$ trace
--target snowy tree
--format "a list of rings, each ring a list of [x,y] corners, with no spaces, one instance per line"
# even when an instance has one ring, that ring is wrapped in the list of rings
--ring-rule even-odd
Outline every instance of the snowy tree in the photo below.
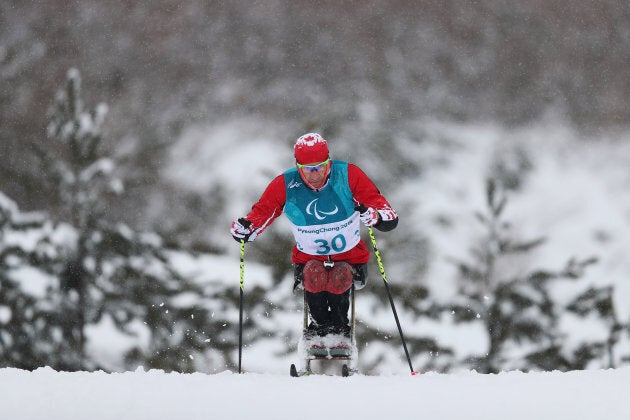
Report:
[[[555,271],[522,267],[515,263],[517,257],[525,255],[545,242],[545,238],[541,237],[529,240],[515,238],[509,222],[505,220],[504,213],[508,200],[504,189],[493,179],[488,179],[486,187],[486,212],[475,214],[484,229],[484,236],[472,251],[473,261],[456,261],[459,273],[459,300],[448,308],[459,322],[482,321],[488,340],[488,349],[485,355],[468,357],[465,361],[470,367],[486,373],[494,373],[506,369],[571,369],[574,361],[565,359],[562,355],[563,338],[558,327],[558,320],[563,307],[553,299],[550,287],[552,281],[560,279],[577,279],[583,272],[584,268],[596,261],[591,258],[580,261],[571,258],[562,269]],[[508,355],[520,354],[519,360],[510,360]]]
[[[51,293],[55,288],[55,278],[46,270],[57,249],[51,236],[59,234],[53,231],[51,221],[46,219],[43,214],[20,212],[17,205],[0,192],[0,366],[30,369],[39,366],[47,365],[55,354],[64,354],[67,348],[56,322],[58,312],[52,303]]]
[[[102,126],[106,112],[106,105],[100,105],[91,111],[84,110],[81,97],[79,72],[73,69],[68,72],[66,88],[57,95],[48,130],[48,139],[57,145],[55,155],[40,150],[39,156],[51,190],[56,192],[66,220],[76,231],[76,238],[54,264],[60,279],[56,305],[60,309],[58,318],[64,338],[72,348],[60,367],[66,369],[92,369],[100,367],[86,354],[86,332],[88,328],[106,320],[112,322],[122,334],[132,336],[147,328],[150,335],[148,348],[143,349],[138,344],[131,349],[127,359],[137,362],[139,353],[152,359],[151,366],[192,372],[195,368],[180,358],[161,357],[170,349],[177,348],[179,353],[188,354],[200,347],[201,338],[178,335],[176,331],[197,331],[199,324],[207,320],[207,311],[194,304],[201,300],[201,290],[178,274],[170,262],[169,251],[157,234],[135,232],[126,225],[108,219],[107,205],[122,191],[122,181],[115,176],[116,164],[104,151],[102,145]],[[170,302],[184,294],[191,295],[190,305],[165,311],[159,308],[172,306]]]
[[[616,348],[621,339],[622,333],[630,333],[630,325],[621,321],[618,316],[613,297],[614,287],[610,286],[599,287],[591,286],[580,294],[567,306],[567,310],[583,318],[593,315],[604,324],[603,330],[607,332],[604,339],[581,344],[574,352],[576,360],[576,369],[583,369],[587,367],[588,363],[595,359],[602,360],[602,367],[615,368],[621,362],[630,362],[630,355],[616,354]]]

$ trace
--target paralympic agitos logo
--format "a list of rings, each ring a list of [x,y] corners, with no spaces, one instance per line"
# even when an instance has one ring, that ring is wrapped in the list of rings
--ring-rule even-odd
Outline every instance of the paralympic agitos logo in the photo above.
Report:
[[[306,208],[306,213],[309,215],[313,215],[318,220],[324,220],[328,216],[336,214],[339,210],[337,206],[335,205],[334,209],[329,211],[325,211],[318,208],[318,203],[317,205],[318,197],[309,203]]]

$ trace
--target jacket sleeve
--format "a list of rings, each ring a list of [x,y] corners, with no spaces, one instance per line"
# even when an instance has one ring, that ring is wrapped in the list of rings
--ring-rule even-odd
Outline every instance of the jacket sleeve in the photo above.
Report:
[[[358,167],[352,164],[348,164],[348,177],[349,185],[353,195],[356,205],[361,204],[365,206],[374,208],[379,214],[380,221],[374,227],[382,231],[389,231],[395,228],[398,223],[398,215],[378,189],[365,173]]]
[[[253,205],[251,210],[245,218],[251,222],[254,229],[254,236],[258,236],[281,214],[285,204],[286,196],[286,188],[283,175],[279,175],[269,184],[257,202]]]

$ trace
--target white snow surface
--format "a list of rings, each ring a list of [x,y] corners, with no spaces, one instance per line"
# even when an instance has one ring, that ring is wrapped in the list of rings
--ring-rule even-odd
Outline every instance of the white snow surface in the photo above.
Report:
[[[630,400],[627,396],[627,385],[630,381],[630,369],[535,373],[508,372],[492,375],[465,372],[449,375],[430,373],[419,375],[365,376],[357,375],[347,378],[335,376],[314,376],[295,378],[286,375],[224,372],[217,374],[181,374],[139,370],[125,373],[84,372],[64,373],[45,368],[31,372],[9,368],[0,370],[0,415],[3,419],[20,420],[58,419],[71,420],[135,420],[184,419],[188,420],[229,419],[363,419],[389,419],[546,420],[574,420],[587,419],[626,420],[630,417]]]

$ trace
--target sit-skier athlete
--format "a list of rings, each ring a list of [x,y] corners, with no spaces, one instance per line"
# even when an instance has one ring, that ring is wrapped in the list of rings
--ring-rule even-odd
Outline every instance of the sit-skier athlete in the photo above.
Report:
[[[298,138],[294,147],[296,166],[276,177],[267,187],[258,201],[247,215],[234,221],[231,226],[230,232],[236,241],[252,241],[259,235],[284,211],[291,224],[296,243],[292,251],[292,260],[294,267],[295,287],[303,286],[310,316],[310,322],[305,333],[305,338],[332,334],[351,335],[348,314],[350,303],[350,291],[354,281],[355,291],[364,287],[367,279],[367,263],[370,257],[370,253],[360,235],[360,223],[384,231],[390,231],[397,226],[398,216],[374,184],[360,168],[353,164],[339,160],[331,160],[326,140],[316,133],[309,133]]]

